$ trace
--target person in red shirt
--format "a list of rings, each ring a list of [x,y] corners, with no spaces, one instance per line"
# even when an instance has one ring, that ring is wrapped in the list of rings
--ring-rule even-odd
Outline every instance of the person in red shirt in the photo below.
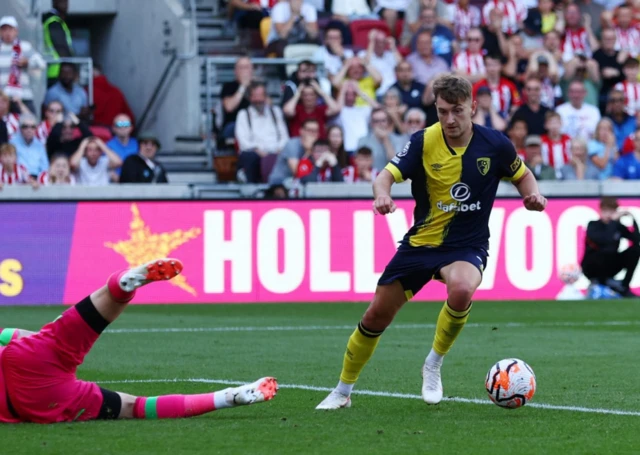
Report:
[[[301,183],[318,182],[344,182],[342,170],[338,162],[337,156],[332,152],[328,141],[320,139],[314,143],[312,151],[310,155],[306,155],[299,161],[296,177]]]
[[[283,105],[283,112],[289,121],[290,137],[296,137],[300,135],[300,129],[303,123],[307,120],[316,120],[320,127],[320,137],[325,138],[325,129],[326,119],[331,117],[339,113],[341,108],[338,103],[328,94],[322,90],[317,81],[312,80],[299,83],[296,92],[292,98]],[[319,104],[320,99],[324,100],[324,104]]]
[[[484,58],[486,78],[476,82],[473,86],[473,95],[475,100],[478,89],[483,86],[488,87],[491,91],[492,100],[495,110],[505,119],[512,115],[515,111],[522,103],[521,97],[514,83],[508,79],[502,76],[502,70],[503,64],[501,56],[487,55]]]
[[[548,133],[541,136],[542,142],[542,154],[543,164],[550,166],[558,171],[565,165],[569,163],[571,158],[571,138],[566,134],[562,134],[562,119],[560,115],[553,111],[549,111],[545,116],[545,128]]]
[[[37,181],[29,175],[27,168],[23,165],[18,163],[16,149],[14,145],[9,143],[5,143],[0,146],[0,190],[5,185],[12,185],[31,184],[35,189],[39,186]]]
[[[373,168],[373,157],[372,150],[368,147],[360,147],[356,152],[353,160],[353,164],[347,167],[342,170],[345,183],[364,182],[373,182],[377,176],[378,172],[377,170]]]
[[[101,388],[96,383],[79,380],[76,376],[76,370],[101,334],[124,310],[135,295],[136,289],[153,282],[172,279],[182,271],[183,265],[178,259],[165,258],[152,261],[138,267],[112,274],[106,285],[94,292],[36,333],[20,329],[0,329],[0,422],[9,423],[31,422],[45,424],[63,422],[112,419],[162,419],[191,417],[220,409],[268,401],[276,395],[278,386],[274,378],[266,377],[249,384],[211,393],[191,395],[169,395],[154,397],[138,397]]]
[[[134,115],[125,97],[119,88],[111,84],[103,73],[100,66],[94,64],[94,75],[93,79],[94,89],[94,98],[93,125],[103,126],[110,128],[115,117],[120,114],[127,114],[134,122]]]

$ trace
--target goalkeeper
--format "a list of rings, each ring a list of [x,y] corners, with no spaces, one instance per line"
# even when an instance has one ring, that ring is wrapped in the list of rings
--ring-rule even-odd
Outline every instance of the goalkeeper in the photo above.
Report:
[[[278,390],[275,378],[267,377],[250,384],[211,393],[191,395],[170,395],[154,397],[138,397],[101,388],[97,384],[76,379],[76,370],[99,336],[123,311],[134,296],[136,289],[151,282],[172,279],[182,271],[182,263],[176,259],[161,259],[132,269],[114,273],[108,280],[106,285],[63,313],[57,320],[44,326],[38,333],[17,329],[0,329],[0,422],[9,423],[29,422],[48,423],[124,418],[147,419],[181,418],[199,415],[219,409],[267,401],[273,398]]]

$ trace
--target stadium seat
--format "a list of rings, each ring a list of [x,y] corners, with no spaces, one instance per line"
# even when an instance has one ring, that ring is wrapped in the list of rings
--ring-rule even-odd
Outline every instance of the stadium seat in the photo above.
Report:
[[[267,16],[262,19],[260,23],[260,34],[264,47],[268,46],[267,45],[267,41],[271,28],[272,21],[270,17]]]
[[[300,60],[311,59],[316,51],[320,46],[316,44],[293,44],[285,46],[283,53],[283,57],[286,59],[296,59]],[[286,67],[286,73],[288,77],[297,69],[297,64],[288,64]]]
[[[350,28],[353,39],[353,47],[366,49],[368,45],[368,36],[371,30],[376,29],[383,31],[387,36],[392,35],[385,21],[379,20],[356,20],[350,23]]]

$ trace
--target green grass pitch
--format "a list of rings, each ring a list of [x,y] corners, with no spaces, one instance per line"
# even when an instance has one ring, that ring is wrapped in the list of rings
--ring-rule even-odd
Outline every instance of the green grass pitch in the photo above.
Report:
[[[421,388],[420,368],[429,349],[441,303],[409,303],[383,336],[376,353],[365,369],[355,390],[382,392],[383,396],[353,395],[353,408],[328,413],[313,410],[327,393],[302,387],[333,387],[337,382],[346,341],[367,306],[360,304],[217,305],[131,306],[99,341],[78,372],[81,378],[100,382],[105,387],[140,395],[203,392],[227,387],[212,381],[251,381],[265,375],[275,375],[283,386],[273,402],[218,412],[186,420],[93,422],[44,426],[25,424],[0,426],[0,449],[3,454],[367,454],[427,453],[444,454],[631,454],[640,451],[640,395],[638,391],[638,338],[640,302],[629,300],[573,303],[549,302],[476,302],[469,322],[443,365],[444,396],[479,399],[488,404],[447,401],[431,408],[416,398]],[[516,410],[506,410],[489,403],[483,387],[485,375],[494,362],[513,355],[527,361],[537,374],[538,389],[532,403],[567,407],[560,410],[529,406]],[[0,309],[0,325],[36,329],[57,316],[63,307],[4,307]]]

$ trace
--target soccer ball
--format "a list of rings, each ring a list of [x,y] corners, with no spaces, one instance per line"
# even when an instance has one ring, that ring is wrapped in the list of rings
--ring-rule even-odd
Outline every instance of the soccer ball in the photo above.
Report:
[[[566,284],[573,284],[577,282],[580,277],[582,273],[580,266],[576,264],[566,264],[560,268],[558,276],[561,281]]]
[[[485,384],[486,390],[492,402],[501,407],[513,409],[523,406],[534,397],[536,389],[536,380],[534,372],[528,364],[521,360],[513,358],[501,360],[491,367],[487,375]]]

